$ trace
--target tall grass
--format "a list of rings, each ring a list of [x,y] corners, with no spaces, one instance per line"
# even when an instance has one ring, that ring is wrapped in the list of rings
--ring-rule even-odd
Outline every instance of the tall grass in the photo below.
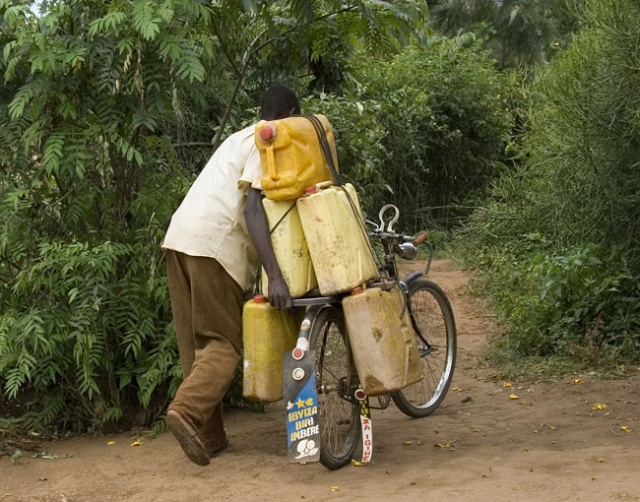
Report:
[[[586,0],[581,30],[571,43],[537,79],[531,91],[532,109],[521,152],[522,165],[495,184],[489,204],[476,214],[466,237],[467,250],[471,250],[477,264],[490,272],[489,287],[512,329],[502,344],[518,356],[549,356],[558,354],[582,360],[640,360],[640,244],[637,236],[640,224],[640,4],[631,0]]]

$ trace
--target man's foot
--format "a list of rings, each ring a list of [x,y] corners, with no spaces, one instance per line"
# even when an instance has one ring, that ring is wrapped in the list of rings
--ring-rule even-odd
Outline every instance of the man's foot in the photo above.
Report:
[[[205,447],[199,438],[195,429],[186,419],[177,412],[173,410],[168,410],[165,420],[168,428],[173,434],[188,458],[197,465],[204,466],[210,464],[209,455]]]

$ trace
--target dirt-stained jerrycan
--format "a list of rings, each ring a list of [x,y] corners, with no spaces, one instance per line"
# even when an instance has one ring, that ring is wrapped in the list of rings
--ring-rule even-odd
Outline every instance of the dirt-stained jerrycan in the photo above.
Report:
[[[275,255],[292,298],[297,298],[303,296],[311,290],[317,287],[317,281],[310,255],[300,220],[295,201],[274,201],[264,198],[263,204],[271,232],[271,239]],[[261,281],[263,294],[268,297],[268,278],[266,272],[262,269]]]
[[[343,298],[343,305],[349,338],[359,378],[367,395],[374,396],[398,390],[422,380],[421,363],[415,334],[407,308],[404,304],[405,300],[404,293],[395,285],[388,291],[375,287],[366,289],[356,288],[351,295]]]
[[[249,400],[265,402],[274,402],[283,398],[283,358],[285,351],[291,351],[295,347],[297,336],[297,322],[288,312],[275,309],[269,304],[264,296],[258,295],[253,299],[246,302],[243,308],[243,339],[244,351],[243,396]]]
[[[355,189],[351,184],[335,186],[319,184],[307,189],[305,196],[298,199],[296,203],[318,282],[321,295],[331,295],[346,292],[363,283],[378,276],[378,271],[371,250]]]
[[[254,139],[260,154],[263,175],[261,179],[261,186],[267,198],[273,200],[294,200],[302,195],[305,188],[324,181],[333,179],[317,134],[312,122],[304,116],[293,116],[287,118],[259,123],[256,127]],[[323,115],[316,115],[325,131],[335,168],[338,168],[337,156],[333,131],[328,119]]]

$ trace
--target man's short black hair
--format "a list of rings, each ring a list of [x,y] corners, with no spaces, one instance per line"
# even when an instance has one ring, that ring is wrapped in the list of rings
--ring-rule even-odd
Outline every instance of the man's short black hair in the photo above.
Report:
[[[300,114],[300,105],[297,96],[292,90],[285,86],[277,85],[266,90],[262,96],[260,106],[260,118],[266,120],[275,120],[288,117],[294,114]]]

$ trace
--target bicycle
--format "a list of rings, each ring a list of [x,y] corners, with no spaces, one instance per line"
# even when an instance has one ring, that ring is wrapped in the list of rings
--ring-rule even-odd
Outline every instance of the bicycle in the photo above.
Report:
[[[317,396],[316,423],[311,413],[305,422],[310,432],[301,437],[298,430],[292,434],[303,441],[296,444],[289,442],[290,458],[301,461],[319,460],[327,469],[335,470],[351,462],[363,433],[370,434],[369,402],[361,387],[351,351],[341,302],[344,295],[307,297],[293,300],[293,306],[307,308],[298,336],[299,344],[291,354],[293,380],[302,380],[306,370],[299,366],[307,350],[313,355],[313,361],[307,361],[307,393],[312,386]],[[422,381],[378,398],[378,408],[386,408],[392,400],[401,411],[412,418],[424,417],[433,413],[444,400],[452,381],[456,357],[456,331],[454,315],[448,298],[439,286],[424,276],[428,274],[433,256],[433,249],[425,231],[413,236],[396,233],[393,228],[400,215],[396,206],[386,205],[379,211],[380,224],[368,221],[375,228],[367,233],[382,246],[382,258],[379,262],[380,278],[369,283],[371,287],[382,281],[395,281],[403,291],[416,337],[421,361],[423,377]],[[417,258],[417,246],[423,243],[430,248],[425,272],[412,272],[400,281],[395,256],[408,260]],[[363,443],[363,462],[371,458],[371,436]],[[312,403],[314,398],[305,393],[300,403]],[[394,213],[389,219],[386,213],[392,209]],[[316,448],[316,437],[321,445]]]

